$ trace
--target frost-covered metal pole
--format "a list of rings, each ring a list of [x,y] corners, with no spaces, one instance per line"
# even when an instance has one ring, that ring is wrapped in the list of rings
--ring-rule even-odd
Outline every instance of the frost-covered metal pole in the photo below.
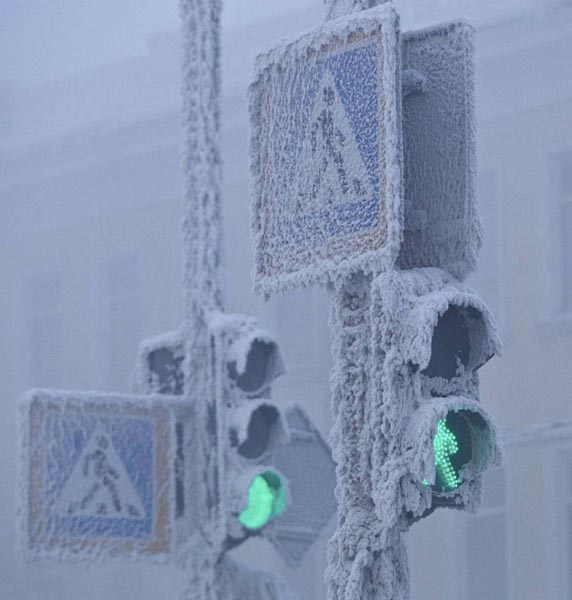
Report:
[[[398,524],[387,525],[376,516],[372,496],[372,462],[371,451],[374,439],[374,427],[382,427],[367,410],[373,405],[371,373],[372,359],[371,336],[371,278],[359,274],[350,282],[346,282],[341,289],[333,292],[331,298],[330,326],[333,333],[332,407],[334,419],[331,441],[337,472],[338,527],[328,546],[328,564],[325,575],[328,591],[328,600],[405,600],[409,598],[409,578],[407,557]]]
[[[183,168],[185,180],[184,215],[184,289],[186,305],[185,334],[185,393],[188,400],[194,399],[189,455],[204,468],[196,471],[190,484],[189,507],[193,520],[199,525],[200,539],[192,539],[185,564],[188,571],[186,598],[195,600],[213,600],[217,598],[215,568],[224,538],[218,503],[212,499],[217,497],[215,470],[220,466],[209,422],[209,407],[213,406],[213,390],[209,380],[210,364],[208,320],[223,308],[222,275],[222,237],[221,190],[222,172],[220,140],[220,30],[221,0],[180,0],[183,40],[183,109],[185,144]]]
[[[371,277],[359,273],[331,294],[330,327],[333,334],[332,407],[334,423],[331,435],[333,454],[337,467],[338,527],[328,546],[328,564],[325,575],[329,600],[406,600],[409,596],[409,578],[407,556],[397,525],[388,528],[377,518],[372,500],[371,462],[372,422],[367,410],[371,403],[372,386],[370,381],[372,353],[371,342],[370,299]],[[388,0],[326,0],[328,20],[382,4]]]
[[[185,137],[184,172],[185,179],[184,234],[186,256],[185,265],[185,288],[187,296],[187,315],[192,323],[195,319],[204,320],[207,312],[221,310],[223,305],[222,280],[222,169],[220,142],[220,19],[222,4],[221,0],[180,0],[184,47],[183,60],[183,112]]]

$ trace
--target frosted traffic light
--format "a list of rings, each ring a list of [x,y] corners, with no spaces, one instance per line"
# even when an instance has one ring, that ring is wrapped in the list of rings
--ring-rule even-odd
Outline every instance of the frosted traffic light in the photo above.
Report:
[[[222,421],[225,425],[220,431],[224,441],[222,449],[225,465],[225,475],[220,484],[228,501],[222,508],[226,513],[226,526],[229,546],[233,546],[251,535],[260,533],[272,520],[283,514],[289,499],[286,479],[269,461],[270,453],[277,447],[288,441],[288,428],[280,409],[270,398],[272,381],[283,372],[283,360],[278,346],[273,337],[259,326],[255,319],[229,314],[220,319],[217,327],[213,328],[213,346],[218,349],[215,372],[221,374],[215,384],[221,390],[220,401],[221,413],[217,416],[219,428]]]
[[[379,512],[385,515],[392,511],[394,520],[403,510],[411,522],[427,514],[439,506],[452,506],[474,510],[480,502],[483,472],[492,465],[500,463],[501,451],[496,426],[479,401],[478,369],[501,349],[492,314],[480,298],[468,288],[443,271],[436,269],[417,269],[409,271],[387,273],[374,280],[372,297],[374,367],[374,390],[383,400],[385,430],[378,433],[380,452],[373,457],[375,501],[379,503]],[[393,507],[380,505],[388,495],[402,494],[402,502]],[[388,465],[393,464],[388,449],[400,456],[401,470],[390,471]]]
[[[278,344],[271,334],[260,327],[257,321],[246,317],[230,315],[218,320],[218,327],[213,329],[213,347],[218,349],[220,381],[216,384],[220,388],[222,410],[218,418],[226,423],[221,433],[224,437],[225,480],[220,484],[225,496],[224,509],[228,548],[234,547],[249,537],[262,535],[270,542],[292,567],[298,567],[306,553],[335,512],[335,466],[328,446],[301,407],[291,402],[283,410],[271,400],[272,382],[284,372],[284,363]]]
[[[174,473],[174,512],[179,522],[198,519],[193,490],[196,482],[208,477],[216,477],[219,495],[212,507],[220,519],[219,527],[226,537],[225,550],[233,548],[251,536],[264,535],[292,567],[298,566],[306,553],[335,512],[335,467],[329,447],[302,408],[291,402],[283,411],[271,398],[272,382],[284,372],[284,363],[278,343],[255,319],[240,315],[219,314],[209,324],[209,377],[216,401],[209,407],[210,420],[207,435],[213,447],[212,457],[216,457],[216,469],[210,470],[213,465],[202,465],[193,459],[192,430],[188,422],[175,422]],[[183,329],[144,340],[140,345],[134,381],[135,390],[145,393],[182,393],[185,353]],[[314,501],[319,495],[320,503]]]

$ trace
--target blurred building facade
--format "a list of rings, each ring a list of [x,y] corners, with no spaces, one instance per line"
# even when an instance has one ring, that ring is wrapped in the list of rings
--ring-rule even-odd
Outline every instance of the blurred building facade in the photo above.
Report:
[[[479,200],[487,234],[474,282],[498,317],[505,342],[505,357],[495,359],[482,370],[482,399],[506,433],[506,466],[488,476],[484,510],[476,517],[445,510],[417,524],[408,536],[414,598],[449,600],[560,600],[572,597],[572,413],[569,402],[572,375],[572,4],[552,1],[542,10],[530,3],[508,12],[484,12],[478,19]],[[0,89],[0,188],[1,374],[1,468],[0,503],[15,515],[17,468],[15,399],[30,386],[127,391],[139,340],[177,327],[182,320],[181,151],[178,38],[175,32],[152,39],[146,56],[33,89]],[[225,168],[224,204],[228,310],[258,315],[276,334],[284,349],[289,373],[277,385],[278,400],[303,403],[326,435],[330,427],[328,298],[323,290],[288,295],[265,302],[251,294],[249,212],[247,86],[255,54],[261,46],[314,25],[322,18],[318,2],[307,10],[224,33],[223,132]],[[63,565],[17,566],[13,516],[0,523],[0,598],[53,599],[120,600],[175,597],[182,574],[170,568],[144,568],[123,564],[80,570]],[[267,543],[251,542],[238,552],[250,565],[283,572],[303,599],[324,598],[325,541],[313,548],[299,574],[289,571]],[[426,24],[435,14],[411,8],[415,3],[401,2],[406,27]],[[452,3],[441,3],[443,17],[458,15]]]

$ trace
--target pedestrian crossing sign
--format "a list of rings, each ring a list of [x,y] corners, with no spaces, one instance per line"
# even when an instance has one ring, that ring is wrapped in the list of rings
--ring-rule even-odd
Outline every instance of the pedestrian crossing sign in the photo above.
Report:
[[[283,43],[259,57],[255,77],[250,89],[251,135],[251,170],[253,177],[253,232],[255,247],[255,288],[265,293],[320,281],[327,282],[360,271],[378,272],[393,266],[398,256],[401,232],[401,151],[399,33],[397,15],[392,7],[388,4],[330,22],[290,43]]]
[[[114,555],[167,556],[172,552],[174,468],[174,430],[180,400],[169,397],[79,393],[48,390],[33,390],[26,395],[22,404],[22,452],[23,456],[21,521],[23,550],[27,557],[51,555],[100,556]]]

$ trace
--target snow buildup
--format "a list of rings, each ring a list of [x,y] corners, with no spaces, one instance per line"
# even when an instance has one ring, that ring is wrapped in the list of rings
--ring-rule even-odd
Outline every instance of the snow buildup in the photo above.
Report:
[[[177,528],[175,500],[176,423],[189,421],[189,408],[180,398],[162,395],[139,396],[50,390],[29,390],[19,403],[21,464],[19,513],[20,549],[25,560],[45,558],[94,562],[117,556],[163,562],[174,560],[177,548]]]
[[[460,279],[464,279],[475,270],[483,233],[482,225],[477,213],[475,184],[476,162],[476,125],[474,79],[474,28],[466,22],[457,20],[425,29],[406,33],[402,37],[402,67],[405,73],[418,73],[422,87],[415,93],[409,93],[403,100],[404,195],[405,211],[404,237],[399,260],[400,267],[404,269],[433,266],[444,269]]]
[[[374,276],[391,268],[439,267],[464,280],[475,269],[483,228],[476,210],[475,173],[474,28],[460,20],[400,35],[397,16],[390,4],[334,19],[294,40],[286,40],[258,56],[254,79],[250,87],[252,214],[255,290],[267,294],[321,282],[340,287],[345,279],[358,272]]]
[[[220,70],[221,63],[220,30],[221,0],[179,0],[183,39],[182,92],[183,107],[182,111],[185,140],[183,163],[185,186],[183,233],[185,253],[184,277],[185,307],[184,397],[193,405],[193,417],[190,424],[186,452],[193,457],[195,466],[189,474],[187,506],[195,521],[201,524],[197,537],[189,541],[183,566],[187,572],[186,599],[217,600],[217,565],[226,537],[223,503],[220,507],[213,502],[220,482],[213,476],[216,472],[224,474],[224,456],[216,440],[224,438],[224,419],[217,419],[214,428],[212,416],[221,414],[222,393],[213,362],[212,340],[206,321],[223,309],[222,186],[222,167],[220,133]]]
[[[256,290],[267,294],[320,282],[341,285],[345,278],[359,271],[374,273],[393,267],[399,253],[402,226],[401,179],[401,117],[398,18],[390,4],[334,19],[294,40],[284,41],[258,57],[253,82],[249,88],[251,132],[252,227],[255,259],[254,276]]]
[[[159,393],[179,395],[183,393],[184,381],[183,365],[184,357],[184,325],[180,329],[149,338],[140,343],[134,372],[132,378],[132,391],[136,393],[155,394]]]
[[[390,0],[323,0],[327,7],[327,19],[330,19],[342,16],[346,14],[371,8]]]
[[[357,276],[332,295],[331,325],[335,361],[331,376],[334,422],[330,441],[337,467],[338,529],[329,544],[326,577],[329,600],[405,600],[409,598],[408,568],[402,534],[416,520],[438,505],[451,505],[474,511],[481,500],[482,473],[488,466],[501,464],[502,451],[494,422],[478,401],[478,368],[493,355],[502,352],[493,316],[475,293],[443,270],[430,268],[388,272],[373,281]],[[439,422],[453,412],[464,421],[473,456],[460,468],[461,485],[452,492],[435,495],[431,487],[436,481],[434,440]],[[456,359],[451,376],[440,376],[432,361],[433,335],[440,320],[453,306],[464,320],[469,343],[468,354]]]
[[[479,387],[477,369],[494,354],[500,354],[501,347],[494,321],[488,309],[474,293],[445,272],[435,269],[416,269],[411,271],[387,273],[374,280],[372,289],[373,363],[372,378],[374,390],[370,415],[373,423],[372,460],[373,498],[378,516],[385,526],[406,529],[409,520],[420,516],[434,504],[430,486],[435,482],[434,450],[433,442],[438,422],[452,412],[462,415],[466,420],[471,442],[472,457],[461,472],[462,485],[448,496],[451,502],[473,512],[479,506],[481,491],[481,472],[491,465],[499,465],[502,458],[500,440],[493,421],[478,402]],[[432,347],[432,339],[438,320],[452,307],[460,308],[466,323],[471,350],[464,366],[460,364],[452,377],[432,377],[429,370],[432,349],[438,353],[438,347]]]
[[[260,359],[267,359],[265,378],[270,381],[283,374],[285,370],[285,364],[279,347],[274,336],[266,330],[261,328],[257,320],[249,318],[243,318],[240,322],[239,331],[234,342],[230,346],[227,353],[228,362],[233,365],[233,372],[238,376],[244,375],[247,369],[247,362],[252,352],[260,354]]]
[[[185,177],[185,194],[183,227],[185,251],[185,275],[184,288],[188,296],[187,303],[192,312],[190,326],[194,326],[194,319],[205,315],[209,311],[222,309],[223,304],[222,190],[222,165],[220,135],[220,28],[221,0],[180,0],[180,8],[184,49],[182,97],[183,103],[183,127],[185,135],[185,154],[183,158],[183,170]]]
[[[365,591],[380,583],[364,580],[370,576],[379,577],[379,561],[375,565],[376,569],[368,569],[373,565],[375,552],[380,548],[378,541],[380,524],[373,511],[368,419],[367,410],[371,388],[368,384],[369,368],[371,358],[370,331],[370,288],[368,279],[356,276],[340,290],[333,291],[330,318],[334,364],[331,374],[333,424],[330,439],[337,477],[336,497],[338,502],[338,527],[328,545],[328,563],[325,575],[329,600],[355,600],[375,597]]]

